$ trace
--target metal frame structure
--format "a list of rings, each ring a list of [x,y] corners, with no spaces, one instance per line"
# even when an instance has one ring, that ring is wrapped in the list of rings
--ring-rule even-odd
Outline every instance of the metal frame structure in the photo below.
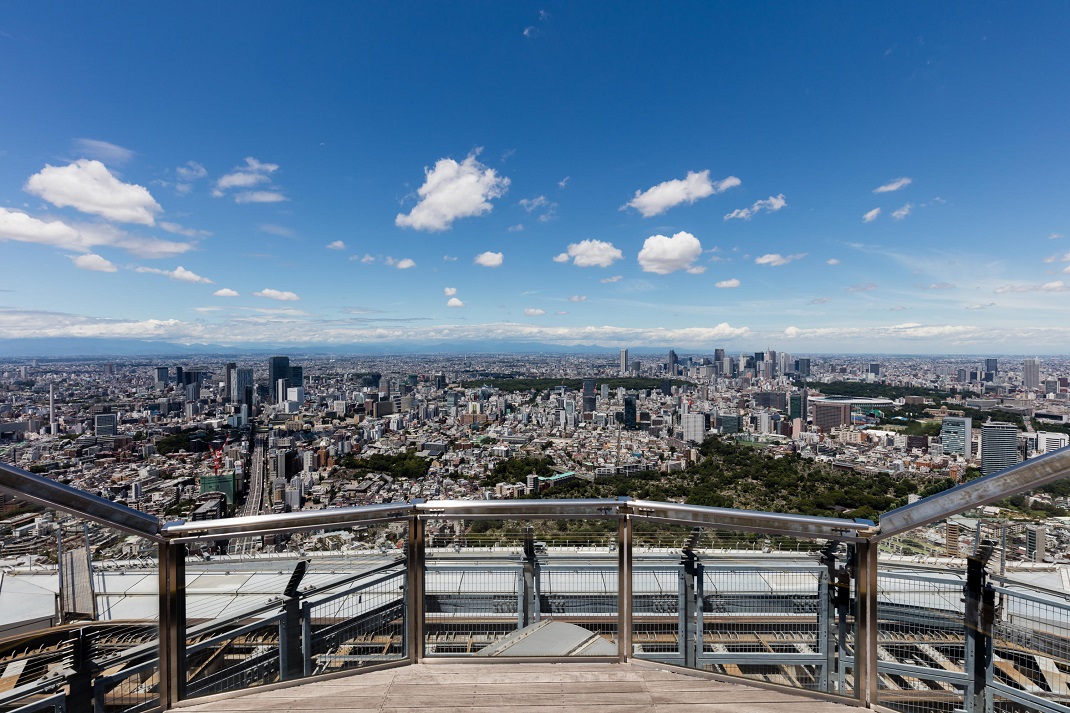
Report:
[[[158,710],[170,710],[187,701],[187,654],[211,644],[207,641],[187,647],[185,575],[186,544],[229,538],[259,536],[385,523],[404,523],[407,529],[403,597],[406,612],[403,659],[386,665],[443,660],[425,655],[426,527],[427,521],[496,519],[515,520],[550,519],[616,520],[618,647],[615,662],[634,660],[634,524],[646,522],[846,543],[851,554],[846,566],[854,580],[854,655],[841,657],[838,665],[852,667],[854,679],[853,698],[831,696],[836,700],[872,708],[879,707],[879,675],[897,666],[880,661],[878,638],[878,586],[877,545],[881,540],[1070,475],[1070,447],[971,482],[885,514],[879,528],[871,522],[697,506],[620,498],[616,500],[420,501],[237,518],[218,521],[160,523],[153,517],[0,462],[0,488],[32,502],[151,540],[158,545],[159,589]],[[989,673],[981,685],[994,694],[1046,712],[1069,713],[1070,708],[999,683]],[[829,659],[807,654],[792,659],[821,667],[823,681],[831,675]],[[482,658],[479,663],[505,663],[548,659]],[[978,593],[977,616],[984,619],[986,584]],[[785,688],[796,693],[829,700],[829,693]],[[280,686],[300,682],[280,673]],[[832,569],[819,597],[829,594]],[[949,672],[943,677],[958,684],[962,678]],[[695,659],[722,659],[695,651]],[[821,634],[823,642],[836,636],[831,629]],[[0,703],[17,700],[12,693],[0,697]],[[971,660],[980,661],[986,655],[980,648]],[[57,684],[53,683],[33,689],[38,694]],[[983,647],[992,645],[981,637],[974,644]],[[311,635],[305,626],[301,640],[310,641]],[[983,675],[986,668],[979,666],[974,670]],[[696,614],[701,627],[701,609]]]

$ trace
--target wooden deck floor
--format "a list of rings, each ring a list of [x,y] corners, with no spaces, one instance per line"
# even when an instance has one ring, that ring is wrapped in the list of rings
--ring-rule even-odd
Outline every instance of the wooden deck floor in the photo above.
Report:
[[[549,713],[553,711],[588,713],[728,713],[742,710],[751,713],[851,713],[852,707],[757,688],[719,682],[636,665],[578,663],[572,664],[507,664],[503,665],[451,664],[416,665],[317,682],[279,690],[251,693],[228,699],[186,706],[176,710],[204,713],[315,711],[335,713],[412,713],[416,710],[426,713]]]

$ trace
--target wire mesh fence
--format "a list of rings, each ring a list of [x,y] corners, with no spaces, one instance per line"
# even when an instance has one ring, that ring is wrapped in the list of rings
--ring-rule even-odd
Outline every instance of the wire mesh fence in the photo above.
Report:
[[[994,588],[996,609],[992,631],[992,659],[990,679],[999,686],[999,697],[1005,701],[1004,708],[1011,711],[1015,705],[1058,706],[1070,711],[1070,603],[1065,595],[1035,591],[1031,592],[1005,586]]]

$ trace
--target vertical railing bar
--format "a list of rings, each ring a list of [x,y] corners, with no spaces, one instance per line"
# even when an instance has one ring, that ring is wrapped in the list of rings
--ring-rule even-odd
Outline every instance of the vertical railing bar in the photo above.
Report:
[[[633,630],[633,558],[632,554],[633,536],[633,524],[628,506],[623,503],[619,506],[618,535],[618,581],[617,585],[618,613],[618,658],[621,663],[627,663],[632,654]]]
[[[877,610],[877,548],[875,543],[867,540],[858,543],[856,547],[857,566],[856,571],[858,613],[857,614],[857,634],[855,664],[856,692],[859,702],[869,708],[877,705],[878,687],[877,665],[878,657],[877,637],[878,633]]]
[[[407,608],[406,622],[408,629],[408,659],[410,663],[417,663],[424,658],[425,633],[425,580],[426,576],[424,530],[424,522],[420,519],[417,508],[413,506],[409,519],[409,530],[407,558],[408,562],[407,573],[406,600]],[[413,501],[414,506],[423,501]]]

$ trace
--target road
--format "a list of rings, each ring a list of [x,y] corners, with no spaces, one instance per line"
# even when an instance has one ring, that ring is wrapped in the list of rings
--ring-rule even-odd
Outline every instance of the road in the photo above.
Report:
[[[241,517],[257,515],[261,513],[263,509],[266,475],[266,436],[257,433],[254,437],[254,446],[250,471],[249,490],[243,505],[237,516]],[[229,549],[232,553],[244,555],[253,554],[258,548],[260,538],[240,538],[232,541]]]

